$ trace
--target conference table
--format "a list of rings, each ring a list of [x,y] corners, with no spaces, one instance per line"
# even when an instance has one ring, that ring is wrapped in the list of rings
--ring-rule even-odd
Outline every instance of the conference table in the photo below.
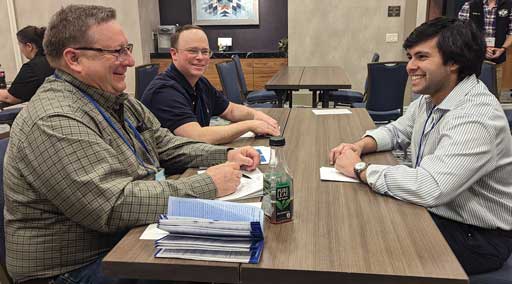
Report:
[[[361,137],[366,129],[374,128],[374,124],[365,109],[351,109],[352,114],[328,115],[315,115],[310,108],[266,110],[270,115],[279,120],[286,139],[285,154],[293,178],[294,190],[294,221],[276,226],[265,221],[265,237],[263,253],[259,264],[245,264],[154,258],[154,241],[138,239],[145,227],[133,228],[112,250],[103,260],[103,269],[107,275],[129,278],[228,283],[421,283],[468,283],[468,278],[428,213],[426,209],[375,193],[364,184],[321,181],[319,171],[321,166],[329,166],[327,152],[341,142],[351,142]],[[371,163],[397,164],[389,152],[365,155],[364,160]],[[268,145],[266,140],[250,138],[244,142],[255,145]],[[239,140],[232,145],[238,146]]]
[[[329,92],[340,89],[350,89],[351,85],[350,81],[345,71],[340,67],[314,66],[284,66],[265,84],[265,89],[274,91],[278,96],[278,106],[282,108],[285,95],[292,91],[302,89],[309,89],[312,93],[312,106],[317,107],[317,93],[318,91],[322,93],[322,108],[327,108],[329,105]],[[292,108],[292,96],[289,97],[289,107]]]

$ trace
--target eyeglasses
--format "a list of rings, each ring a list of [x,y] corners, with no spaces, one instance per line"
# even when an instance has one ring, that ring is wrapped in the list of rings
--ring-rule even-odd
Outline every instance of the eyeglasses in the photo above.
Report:
[[[178,50],[183,50],[189,54],[189,55],[193,56],[197,56],[202,55],[202,56],[211,57],[213,53],[212,50],[208,49],[190,48],[186,49],[180,49]]]
[[[119,62],[123,62],[127,60],[130,56],[132,53],[133,48],[133,44],[127,44],[127,45],[118,49],[107,49],[92,47],[81,47],[75,48],[73,49],[80,50],[93,51],[107,53],[111,54],[115,56],[117,61]]]

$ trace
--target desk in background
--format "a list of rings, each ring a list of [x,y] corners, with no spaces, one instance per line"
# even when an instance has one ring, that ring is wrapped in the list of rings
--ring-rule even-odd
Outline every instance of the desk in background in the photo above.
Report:
[[[144,228],[133,228],[102,261],[106,275],[129,278],[232,283],[397,283],[469,283],[466,275],[428,213],[426,209],[374,193],[366,185],[357,184],[319,181],[319,167],[328,165],[327,151],[341,142],[351,142],[360,138],[364,130],[375,127],[365,109],[352,109],[353,114],[316,116],[308,109],[272,109],[274,118],[280,111],[289,112],[285,129],[287,162],[294,178],[295,208],[293,222],[277,225],[265,223],[265,245],[260,264],[242,264],[154,258],[154,242],[138,239]],[[380,153],[366,156],[365,160],[372,163],[395,164],[394,159],[390,153]],[[260,143],[257,139],[251,142]]]
[[[329,91],[332,91],[340,89],[351,89],[351,84],[345,71],[340,67],[334,67],[312,66],[307,67],[299,66],[284,66],[265,84],[265,89],[274,91],[278,94],[279,102],[279,107],[283,107],[283,97],[290,91],[301,89],[309,89],[312,93],[312,106],[317,107],[317,92],[319,91],[323,93],[322,100],[322,108],[327,108],[329,103]],[[292,107],[292,100],[290,96],[289,106]]]

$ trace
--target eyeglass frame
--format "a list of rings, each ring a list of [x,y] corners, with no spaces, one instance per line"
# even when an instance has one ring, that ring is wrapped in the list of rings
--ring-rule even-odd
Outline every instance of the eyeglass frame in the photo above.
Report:
[[[92,51],[106,53],[111,54],[115,56],[117,61],[119,62],[123,62],[125,61],[127,56],[132,54],[133,49],[134,45],[130,43],[118,49],[106,49],[94,47],[80,47],[72,48],[76,50]],[[124,57],[124,59],[121,58]]]
[[[194,56],[203,55],[201,56],[206,56],[210,59],[213,54],[213,50],[209,49],[192,48],[188,48],[184,49],[173,48],[173,49],[178,51],[181,50],[186,52],[190,55]],[[206,51],[207,49],[207,53],[205,53]]]

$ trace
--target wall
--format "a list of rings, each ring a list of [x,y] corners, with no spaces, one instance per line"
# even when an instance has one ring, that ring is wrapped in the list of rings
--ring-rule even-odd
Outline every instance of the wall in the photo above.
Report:
[[[115,8],[117,12],[117,20],[122,25],[127,36],[130,42],[134,43],[134,50],[133,55],[135,59],[136,65],[150,63],[149,54],[152,50],[151,32],[157,27],[159,18],[158,5],[157,0],[58,0],[41,0],[35,1],[15,0],[14,3],[16,22],[18,29],[28,25],[46,26],[51,16],[59,9],[63,6],[71,4],[91,4],[109,6]],[[8,80],[12,80],[17,72],[13,52],[12,43],[6,43],[0,42],[0,63],[6,62]],[[8,16],[4,17],[3,13],[7,13],[6,9],[2,9],[5,4],[5,0],[0,0],[0,37],[4,38],[10,38],[9,23]],[[132,67],[128,72],[127,77],[127,93],[134,93],[135,88],[134,70]]]
[[[211,49],[217,50],[217,37],[229,37],[233,38],[233,50],[244,52],[253,51],[277,51],[277,42],[288,34],[288,19],[287,14],[288,4],[288,0],[259,0],[259,25],[237,26],[203,26],[209,39]],[[183,25],[192,23],[191,8],[191,0],[159,0],[160,10],[160,21],[162,25],[172,25],[176,24]]]
[[[380,61],[406,60],[405,54],[401,46],[404,39],[406,23],[404,19],[405,2],[411,0],[369,0],[363,1],[341,0],[305,0],[301,1],[289,1],[288,5],[289,31],[289,66],[296,66],[304,65],[309,66],[321,65],[328,66],[342,66],[348,74],[354,89],[362,91],[366,76],[366,65],[370,60],[373,53],[378,52],[381,56]],[[387,18],[387,5],[401,5],[401,16]],[[385,42],[386,33],[399,33],[398,42],[389,43]]]
[[[12,81],[17,71],[16,67],[15,56],[12,38],[10,28],[11,30],[11,26],[9,20],[8,12],[7,1],[3,0],[0,0],[0,58],[0,64],[5,71],[6,75],[7,82]]]

